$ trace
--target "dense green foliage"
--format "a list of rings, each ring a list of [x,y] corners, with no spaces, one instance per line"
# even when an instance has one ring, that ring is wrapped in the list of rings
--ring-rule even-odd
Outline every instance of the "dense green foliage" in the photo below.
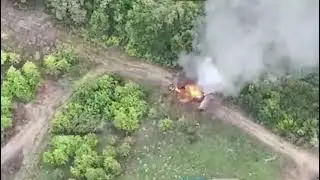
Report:
[[[302,140],[309,142],[314,146],[318,146],[319,128],[319,73],[309,74],[301,78],[289,78],[276,82],[265,81],[260,83],[251,84],[244,88],[238,100],[249,112],[253,114],[256,119],[268,127],[277,131],[283,135],[287,136],[294,141]]]
[[[178,54],[182,51],[190,51],[192,47],[192,29],[197,16],[201,13],[201,3],[194,1],[179,1],[165,0],[161,1],[151,0],[125,0],[121,1],[113,0],[86,0],[82,1],[76,0],[46,0],[46,5],[50,12],[54,14],[56,18],[70,24],[86,26],[90,37],[102,40],[108,45],[121,45],[129,55],[141,57],[145,58],[159,64],[169,66],[175,65]]]
[[[15,101],[21,101],[26,102],[31,100],[35,98],[35,94],[39,85],[41,81],[41,75],[36,65],[31,62],[27,61],[24,64],[21,69],[14,67],[19,61],[18,55],[14,53],[1,51],[1,64],[8,67],[4,75],[4,79],[1,85],[1,137],[4,137],[6,129],[12,127],[13,109],[13,105]]]
[[[116,87],[115,92],[115,96],[116,100],[112,103],[111,108],[112,111],[114,115],[114,123],[115,127],[131,132],[137,129],[138,129],[140,121],[144,114],[147,106],[145,101],[142,101],[143,97],[143,93],[138,85],[139,84],[132,83],[128,83],[123,86],[120,86]]]
[[[113,124],[115,128],[127,132],[131,132],[139,128],[140,122],[146,110],[146,102],[143,100],[144,94],[139,85],[132,82],[124,83],[120,79],[110,75],[104,75],[96,79],[80,85],[62,111],[58,111],[51,125],[52,139],[47,151],[43,155],[43,161],[52,166],[58,168],[65,167],[69,168],[70,173],[73,178],[82,179],[90,179],[95,180],[99,179],[106,180],[120,175],[123,171],[122,165],[118,162],[118,158],[123,158],[129,155],[131,146],[126,141],[117,146],[118,138],[110,134],[107,138],[107,145],[103,148],[102,152],[98,151],[98,141],[97,134],[104,128],[106,124]],[[105,142],[100,143],[105,145]]]
[[[55,53],[47,55],[44,57],[44,61],[43,63],[46,73],[52,75],[60,75],[64,73],[69,71],[71,67],[77,63],[77,60],[75,52],[72,48],[65,49],[59,48]]]
[[[128,83],[123,86],[121,86],[117,80],[111,76],[105,75],[100,78],[87,84],[82,84],[62,112],[58,112],[52,124],[52,132],[56,134],[80,134],[92,132],[97,132],[106,123],[113,120],[115,127],[131,132],[137,129],[147,106],[143,98],[143,94],[139,86],[134,83]]]
[[[19,63],[19,55],[15,53],[11,52],[6,52],[2,50],[1,51],[1,65],[7,65],[5,64],[11,65]]]

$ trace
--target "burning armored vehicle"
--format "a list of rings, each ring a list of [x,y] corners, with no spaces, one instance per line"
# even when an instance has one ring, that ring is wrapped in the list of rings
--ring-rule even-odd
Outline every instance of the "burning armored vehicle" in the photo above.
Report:
[[[175,75],[173,83],[172,83],[168,86],[169,91],[175,92],[178,94],[181,103],[197,102],[199,105],[198,110],[202,111],[206,109],[210,102],[214,97],[216,93],[213,93],[205,94],[203,90],[197,83],[196,79],[191,79],[186,77],[185,73],[181,72],[180,72]]]

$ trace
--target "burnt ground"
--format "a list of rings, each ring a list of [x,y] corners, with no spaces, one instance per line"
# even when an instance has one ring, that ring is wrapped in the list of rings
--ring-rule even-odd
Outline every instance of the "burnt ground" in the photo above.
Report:
[[[44,13],[39,9],[27,11],[22,11],[14,9],[12,3],[6,0],[1,0],[1,39],[2,43],[9,47],[15,48],[32,55],[36,52],[46,53],[57,44],[65,43],[73,45],[73,46],[80,57],[100,63],[104,72],[112,72],[131,77],[137,80],[143,81],[147,81],[154,84],[161,85],[165,88],[171,82],[172,72],[148,63],[131,58],[116,50],[110,49],[106,49],[101,46],[90,44],[60,28],[54,26],[49,16]],[[66,101],[70,94],[70,89],[62,87],[56,83],[52,82],[48,82],[47,90],[37,96],[37,103],[23,105],[26,113],[27,123],[19,130],[16,133],[5,146],[1,148],[1,173],[3,178],[5,174],[12,174],[11,171],[19,168],[21,164],[25,165],[31,159],[42,138],[47,131],[48,123],[55,111],[57,106]],[[277,151],[282,153],[293,159],[296,164],[296,169],[290,169],[290,173],[286,173],[286,179],[308,180],[313,176],[319,172],[319,158],[318,154],[312,154],[287,142],[254,122],[235,109],[231,108],[220,103],[215,102],[209,106],[208,112],[217,117],[242,129]]]

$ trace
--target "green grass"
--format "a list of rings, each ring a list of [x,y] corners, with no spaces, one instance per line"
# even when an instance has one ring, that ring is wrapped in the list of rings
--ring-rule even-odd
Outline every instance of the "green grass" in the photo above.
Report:
[[[128,160],[127,170],[127,174],[121,177],[122,180],[141,180],[154,179],[159,180],[178,179],[181,177],[194,176],[192,177],[203,176],[209,179],[212,178],[236,178],[250,180],[275,180],[280,178],[280,170],[285,160],[281,157],[273,161],[264,161],[276,155],[260,145],[247,135],[241,132],[237,129],[221,123],[210,120],[202,120],[199,132],[199,140],[191,144],[188,140],[186,134],[175,131],[170,132],[165,134],[161,134],[155,125],[148,125],[143,128],[148,130],[141,130],[139,134],[143,137],[138,138],[136,150],[132,159]]]

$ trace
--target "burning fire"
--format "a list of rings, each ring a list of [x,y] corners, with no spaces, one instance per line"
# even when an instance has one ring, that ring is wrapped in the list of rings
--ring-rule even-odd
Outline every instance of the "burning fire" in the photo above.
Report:
[[[179,88],[175,85],[172,84],[170,88],[170,90],[177,91],[180,97],[180,102],[185,103],[192,101],[196,101],[198,102],[202,101],[203,97],[204,97],[204,93],[202,89],[196,84],[187,84],[180,88]]]

